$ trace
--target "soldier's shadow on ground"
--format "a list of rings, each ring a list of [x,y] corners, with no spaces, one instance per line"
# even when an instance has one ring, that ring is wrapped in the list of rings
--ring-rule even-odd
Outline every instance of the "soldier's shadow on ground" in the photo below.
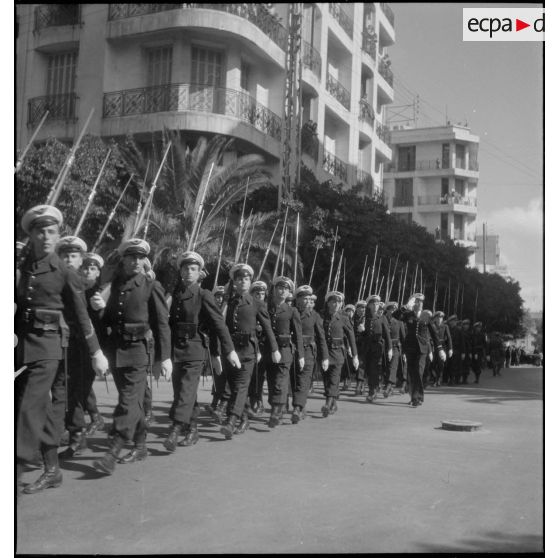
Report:
[[[531,556],[535,553],[543,553],[543,539],[542,535],[504,533],[497,531],[486,531],[479,533],[478,537],[463,538],[455,544],[449,545],[445,545],[433,543],[417,543],[416,549],[418,552],[431,553],[477,553],[481,552],[500,553],[513,553],[528,552]]]
[[[102,457],[100,455],[96,456],[92,455],[73,457],[71,460],[60,461],[60,467],[62,470],[73,471],[83,474],[75,479],[79,480],[93,480],[108,476],[95,470],[92,465],[92,460]],[[87,460],[88,464],[85,463]]]

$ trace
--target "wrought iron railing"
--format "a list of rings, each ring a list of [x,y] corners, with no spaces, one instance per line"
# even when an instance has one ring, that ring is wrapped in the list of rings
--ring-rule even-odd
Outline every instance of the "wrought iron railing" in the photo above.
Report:
[[[375,34],[370,34],[365,31],[362,35],[362,50],[369,55],[372,59],[376,59],[377,46]]]
[[[374,113],[369,103],[365,99],[361,99],[359,103],[359,119],[370,124],[373,128],[375,119],[374,117]]]
[[[372,175],[364,170],[359,168],[358,170],[357,168],[357,182],[362,184],[367,187],[368,187],[372,190],[374,187],[374,181]]]
[[[310,156],[314,161],[318,161],[319,145],[319,140],[317,134],[317,124],[311,121],[306,121],[301,128],[301,148],[302,152]]]
[[[353,21],[351,17],[342,9],[342,3],[329,3],[329,11],[352,40],[353,32]]]
[[[380,5],[389,22],[390,22],[393,27],[395,18],[393,11],[387,3],[380,3]]]
[[[46,110],[50,111],[46,121],[60,120],[71,121],[77,120],[76,111],[77,100],[78,98],[75,93],[47,96],[36,97],[28,100],[28,118],[27,122],[28,126],[33,126],[41,120]]]
[[[326,87],[327,91],[333,95],[347,110],[350,110],[350,92],[335,78],[328,72],[327,76]]]
[[[323,169],[327,172],[337,177],[346,182],[348,177],[348,165],[340,159],[333,154],[329,152],[324,149],[323,158]]]
[[[176,9],[187,9],[196,8],[216,10],[239,16],[249,21],[255,25],[261,30],[279,46],[286,51],[288,33],[285,27],[280,23],[278,19],[264,4],[252,3],[221,4],[189,3],[184,4],[111,4],[109,8],[109,20],[114,20],[164,11]]]
[[[389,143],[389,135],[390,131],[388,127],[384,125],[379,121],[376,121],[376,133],[379,138],[385,143]]]
[[[107,118],[159,112],[174,112],[197,111],[231,116],[248,123],[277,140],[281,140],[282,121],[280,117],[245,92],[231,89],[207,85],[182,83],[140,88],[115,92],[105,93],[103,101],[103,117]]]
[[[409,207],[414,205],[413,200],[413,196],[395,196],[397,197],[393,197],[392,202],[393,207]]]
[[[54,26],[73,25],[77,25],[81,24],[81,8],[80,4],[43,4],[36,7],[34,13],[34,32],[38,32],[43,28]]]
[[[378,70],[380,74],[386,81],[393,88],[393,83],[394,75],[391,69],[390,64],[386,63],[384,60],[380,60],[378,66]]]
[[[432,195],[426,196],[418,196],[418,205],[464,205],[473,207],[477,207],[477,199],[473,197],[465,196],[455,193],[452,193],[441,196]]]
[[[303,56],[302,58],[304,66],[311,70],[320,80],[321,74],[321,56],[317,49],[314,48],[311,44],[306,41],[303,41]]]

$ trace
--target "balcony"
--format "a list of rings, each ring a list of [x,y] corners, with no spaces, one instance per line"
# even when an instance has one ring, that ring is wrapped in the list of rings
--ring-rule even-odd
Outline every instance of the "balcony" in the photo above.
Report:
[[[366,100],[362,99],[359,102],[359,120],[366,122],[373,128],[375,119],[374,117],[374,113],[369,103]]]
[[[109,118],[163,112],[178,112],[197,111],[223,115],[232,117],[248,123],[258,130],[279,141],[281,137],[282,119],[266,107],[244,92],[230,89],[206,85],[182,83],[105,93],[103,101],[103,118]]]
[[[370,56],[374,60],[376,60],[377,44],[377,38],[375,33],[371,34],[367,32],[363,32],[362,37],[362,50]]]
[[[28,118],[27,125],[32,127],[38,123],[43,116],[46,110],[50,112],[47,118],[47,122],[61,120],[68,122],[77,120],[76,113],[77,97],[75,93],[68,93],[70,94],[37,97],[33,98],[28,101]]]
[[[56,26],[77,25],[81,25],[81,6],[78,4],[59,5],[59,4],[44,4],[36,7],[34,13],[34,34],[44,28]]]
[[[389,143],[389,135],[390,131],[388,127],[384,125],[380,122],[376,120],[376,133],[379,138],[385,143]]]
[[[380,74],[386,81],[393,88],[393,83],[394,77],[393,72],[391,69],[391,62],[383,59],[378,62],[378,70]]]
[[[342,3],[329,3],[329,11],[332,16],[337,20],[339,24],[342,28],[348,35],[352,40],[353,34],[353,21],[350,16],[346,14],[342,8]]]
[[[323,164],[323,169],[330,174],[335,176],[346,182],[348,177],[348,165],[333,154],[329,152],[324,149]]]
[[[327,91],[335,98],[340,102],[342,106],[349,110],[350,110],[350,92],[336,79],[328,72],[327,76],[326,87]]]
[[[394,23],[395,17],[393,12],[389,5],[386,3],[380,3],[381,8],[389,22],[391,23],[392,27],[394,27]]]
[[[317,134],[317,124],[311,121],[306,121],[301,128],[301,151],[311,157],[316,163],[318,159],[319,145],[319,140]]]
[[[252,3],[234,4],[218,4],[191,3],[187,4],[109,4],[109,21],[131,17],[145,15],[169,10],[180,9],[207,9],[220,11],[239,16],[249,21],[255,25],[283,50],[287,51],[287,43],[288,33],[285,27],[281,24],[276,16],[263,4]]]
[[[412,207],[414,204],[413,200],[413,196],[397,196],[392,198],[392,207]]]
[[[418,205],[464,205],[472,207],[477,207],[477,198],[464,196],[455,193],[453,194],[447,194],[443,196],[418,196]]]
[[[469,160],[468,170],[478,172],[479,170],[479,168],[478,161],[469,159],[471,160]]]
[[[311,44],[306,41],[303,41],[303,55],[302,57],[303,65],[316,75],[319,80],[321,77],[321,57],[319,52]]]

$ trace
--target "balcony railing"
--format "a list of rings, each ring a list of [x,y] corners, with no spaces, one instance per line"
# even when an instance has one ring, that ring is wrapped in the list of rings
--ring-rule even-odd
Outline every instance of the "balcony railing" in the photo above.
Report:
[[[393,86],[393,81],[394,77],[393,72],[391,69],[391,65],[384,61],[385,60],[380,60],[378,66],[378,70],[380,74],[392,88]]]
[[[81,6],[78,4],[44,4],[36,7],[34,13],[34,32],[38,32],[43,28],[55,26],[72,25],[77,25],[81,24]]]
[[[469,162],[468,169],[472,171],[479,171],[479,166],[478,161],[469,159]]]
[[[342,3],[329,3],[329,11],[352,40],[353,34],[353,21],[351,17],[342,9]]]
[[[454,236],[453,240],[456,242],[475,242],[476,238],[475,234],[471,233],[464,233],[460,231],[454,231]]]
[[[286,51],[288,33],[285,27],[280,23],[278,19],[264,4],[253,3],[221,4],[190,3],[186,4],[109,4],[109,21],[136,16],[149,14],[176,9],[187,9],[196,8],[216,10],[239,16],[253,23],[281,48]]]
[[[198,111],[231,116],[250,124],[259,130],[277,140],[281,140],[282,121],[280,117],[244,92],[236,90],[206,85],[182,83],[105,93],[103,103],[103,117],[108,118],[160,112],[175,112]]]
[[[362,50],[369,55],[372,59],[376,59],[377,46],[375,34],[372,35],[365,31],[362,35]]]
[[[77,119],[76,114],[77,97],[75,93],[68,93],[70,94],[37,97],[33,98],[28,101],[28,126],[33,126],[41,120],[46,110],[50,111],[46,121],[60,120],[69,121],[74,121]]]
[[[412,207],[414,204],[413,200],[413,196],[395,196],[397,197],[393,197],[392,202],[393,207]]]
[[[369,124],[374,128],[374,114],[372,109],[369,103],[365,99],[361,99],[359,103],[359,119]]]
[[[346,182],[348,177],[348,165],[333,154],[329,152],[324,149],[323,164],[323,169],[327,172],[337,177]]]
[[[357,182],[369,187],[372,191],[374,187],[374,181],[372,175],[362,169],[357,169]]]
[[[350,110],[350,92],[336,79],[328,72],[327,76],[326,87],[327,91],[331,94],[348,110]]]
[[[456,193],[451,194],[447,194],[443,196],[418,196],[418,205],[464,205],[473,207],[477,207],[477,198],[460,195]]]
[[[321,56],[317,49],[314,48],[311,44],[306,41],[303,41],[303,56],[302,58],[304,66],[310,69],[320,80],[321,74]]]
[[[395,18],[393,11],[387,3],[380,3],[382,10],[386,16],[386,17],[391,24],[393,27]]]
[[[378,121],[376,121],[376,133],[379,138],[385,143],[389,143],[389,135],[390,131],[389,128]]]

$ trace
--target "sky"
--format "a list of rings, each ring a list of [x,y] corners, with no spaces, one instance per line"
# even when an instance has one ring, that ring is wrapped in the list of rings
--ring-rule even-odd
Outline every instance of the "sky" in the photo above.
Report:
[[[537,7],[537,4],[389,3],[395,15],[395,44],[388,49],[394,75],[395,105],[408,105],[419,94],[419,115],[417,125],[426,127],[445,124],[446,116],[453,122],[467,123],[472,133],[479,137],[479,166],[477,234],[482,234],[482,223],[487,223],[487,233],[499,235],[500,263],[507,266],[512,277],[520,283],[525,307],[535,311],[542,310],[543,262],[543,51],[542,42],[462,42],[462,8],[467,7]]]

